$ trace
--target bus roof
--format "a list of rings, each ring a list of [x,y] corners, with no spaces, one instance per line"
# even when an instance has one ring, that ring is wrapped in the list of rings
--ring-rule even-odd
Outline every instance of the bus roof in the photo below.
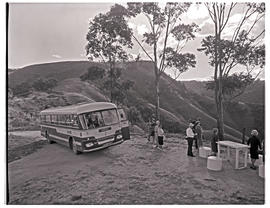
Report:
[[[115,104],[107,102],[95,102],[91,103],[80,103],[78,104],[61,107],[51,108],[44,110],[40,112],[40,115],[51,114],[80,114],[88,112],[97,111],[101,110],[117,108]]]

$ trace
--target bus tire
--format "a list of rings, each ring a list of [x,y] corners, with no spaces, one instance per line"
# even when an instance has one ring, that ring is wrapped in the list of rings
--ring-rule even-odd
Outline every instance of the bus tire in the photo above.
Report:
[[[80,150],[79,152],[74,138],[70,138],[69,141],[70,148],[71,148],[74,153],[74,154],[78,155],[80,152]]]
[[[47,140],[48,143],[51,144],[54,142],[51,140],[49,135],[47,131],[46,130],[45,136]]]

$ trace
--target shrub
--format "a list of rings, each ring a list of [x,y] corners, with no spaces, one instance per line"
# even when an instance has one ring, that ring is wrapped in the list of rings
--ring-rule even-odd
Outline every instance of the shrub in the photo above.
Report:
[[[15,87],[12,88],[13,95],[16,96],[26,96],[30,94],[31,92],[31,85],[29,83],[25,82],[24,82],[20,84],[15,86]]]
[[[39,79],[34,82],[33,82],[32,86],[34,90],[35,88],[35,90],[44,92],[49,91],[54,87],[57,85],[57,80],[53,79],[44,79],[46,80],[39,78],[41,79]]]
[[[80,79],[83,81],[91,80],[92,81],[102,79],[105,75],[105,69],[102,68],[97,66],[93,66],[87,69],[89,70],[84,74],[80,76]]]

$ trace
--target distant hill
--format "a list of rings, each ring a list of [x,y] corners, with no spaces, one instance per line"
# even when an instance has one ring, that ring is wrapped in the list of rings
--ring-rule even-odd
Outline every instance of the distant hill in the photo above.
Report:
[[[203,87],[204,82],[178,82],[163,74],[160,84],[160,96],[161,118],[164,128],[171,132],[184,132],[187,125],[188,119],[200,117],[204,129],[211,129],[216,126],[216,113],[212,93]],[[79,99],[101,101],[108,100],[108,96],[92,82],[83,82],[78,78],[86,72],[89,67],[95,65],[104,65],[100,63],[89,62],[85,61],[70,61],[68,62],[62,62],[42,64],[28,66],[15,71],[9,75],[8,84],[11,88],[24,82],[32,83],[39,78],[52,78],[57,80],[58,84],[53,90],[52,94],[57,97],[57,92],[63,101],[61,105],[66,105],[77,101],[73,101],[71,95],[81,97]],[[134,62],[126,63],[126,68],[122,73],[122,79],[128,79],[134,81],[134,87],[129,93],[128,99],[127,112],[132,107],[138,110],[143,123],[148,121],[149,117],[154,111],[155,98],[153,64],[146,61]],[[259,84],[255,87],[251,87],[243,97],[242,104],[236,103],[230,108],[225,110],[225,129],[226,133],[240,139],[243,126],[249,130],[255,127],[258,122],[258,117],[255,118],[256,110],[259,104],[260,111],[263,116],[259,118],[260,122],[264,122],[264,105],[257,100],[257,103],[249,104],[248,98],[255,93],[252,90],[260,91],[262,84]],[[41,100],[47,97],[46,104],[53,106],[57,103],[50,104],[50,94],[42,95],[36,94]],[[42,110],[46,107],[37,102],[37,111]],[[264,93],[258,91],[257,96],[263,96],[259,98],[264,100]]]
[[[263,80],[256,80],[254,83],[247,87],[244,94],[243,94],[234,100],[237,101],[238,101],[246,103],[253,103],[264,104],[265,100],[265,81]],[[193,92],[194,93],[209,97],[209,98],[213,98],[214,92],[211,90],[207,90],[206,87],[206,82],[204,81],[198,81],[192,80],[194,81],[184,81],[180,82],[183,83],[188,90]]]

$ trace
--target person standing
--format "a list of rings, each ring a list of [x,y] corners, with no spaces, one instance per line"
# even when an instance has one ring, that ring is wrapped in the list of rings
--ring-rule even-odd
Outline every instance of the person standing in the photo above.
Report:
[[[157,120],[155,130],[156,139],[158,147],[158,149],[162,150],[163,142],[164,144],[164,139],[165,135],[164,134],[164,130],[162,128],[159,120]]]
[[[200,118],[199,117],[191,123],[193,123],[193,128],[192,128],[194,133],[196,134],[197,133],[196,130],[198,124],[200,124]],[[195,140],[195,144],[194,144],[196,149],[198,150],[199,146],[198,143],[198,139],[197,135],[195,135],[194,140]]]
[[[252,136],[248,139],[247,144],[248,145],[250,145],[250,152],[251,162],[252,164],[250,168],[256,170],[256,168],[254,164],[255,164],[256,159],[259,159],[258,150],[258,148],[262,149],[260,141],[257,136],[258,136],[258,131],[256,130],[252,130],[251,133]]]
[[[197,143],[197,149],[203,146],[202,141],[202,128],[199,121],[198,120],[195,128],[195,134],[196,132],[195,139],[197,140],[195,140]]]
[[[188,144],[188,148],[187,155],[193,157],[194,157],[193,152],[192,154],[192,149],[194,137],[195,135],[192,128],[193,128],[194,125],[191,123],[189,123],[189,126],[186,130],[186,135]]]
[[[154,116],[152,116],[151,121],[149,123],[149,142],[153,141],[152,142],[154,145],[155,143],[155,128],[156,122]]]
[[[213,134],[211,140],[211,147],[212,155],[216,156],[218,151],[218,147],[217,142],[219,141],[218,134],[218,130],[217,128],[213,128]]]

